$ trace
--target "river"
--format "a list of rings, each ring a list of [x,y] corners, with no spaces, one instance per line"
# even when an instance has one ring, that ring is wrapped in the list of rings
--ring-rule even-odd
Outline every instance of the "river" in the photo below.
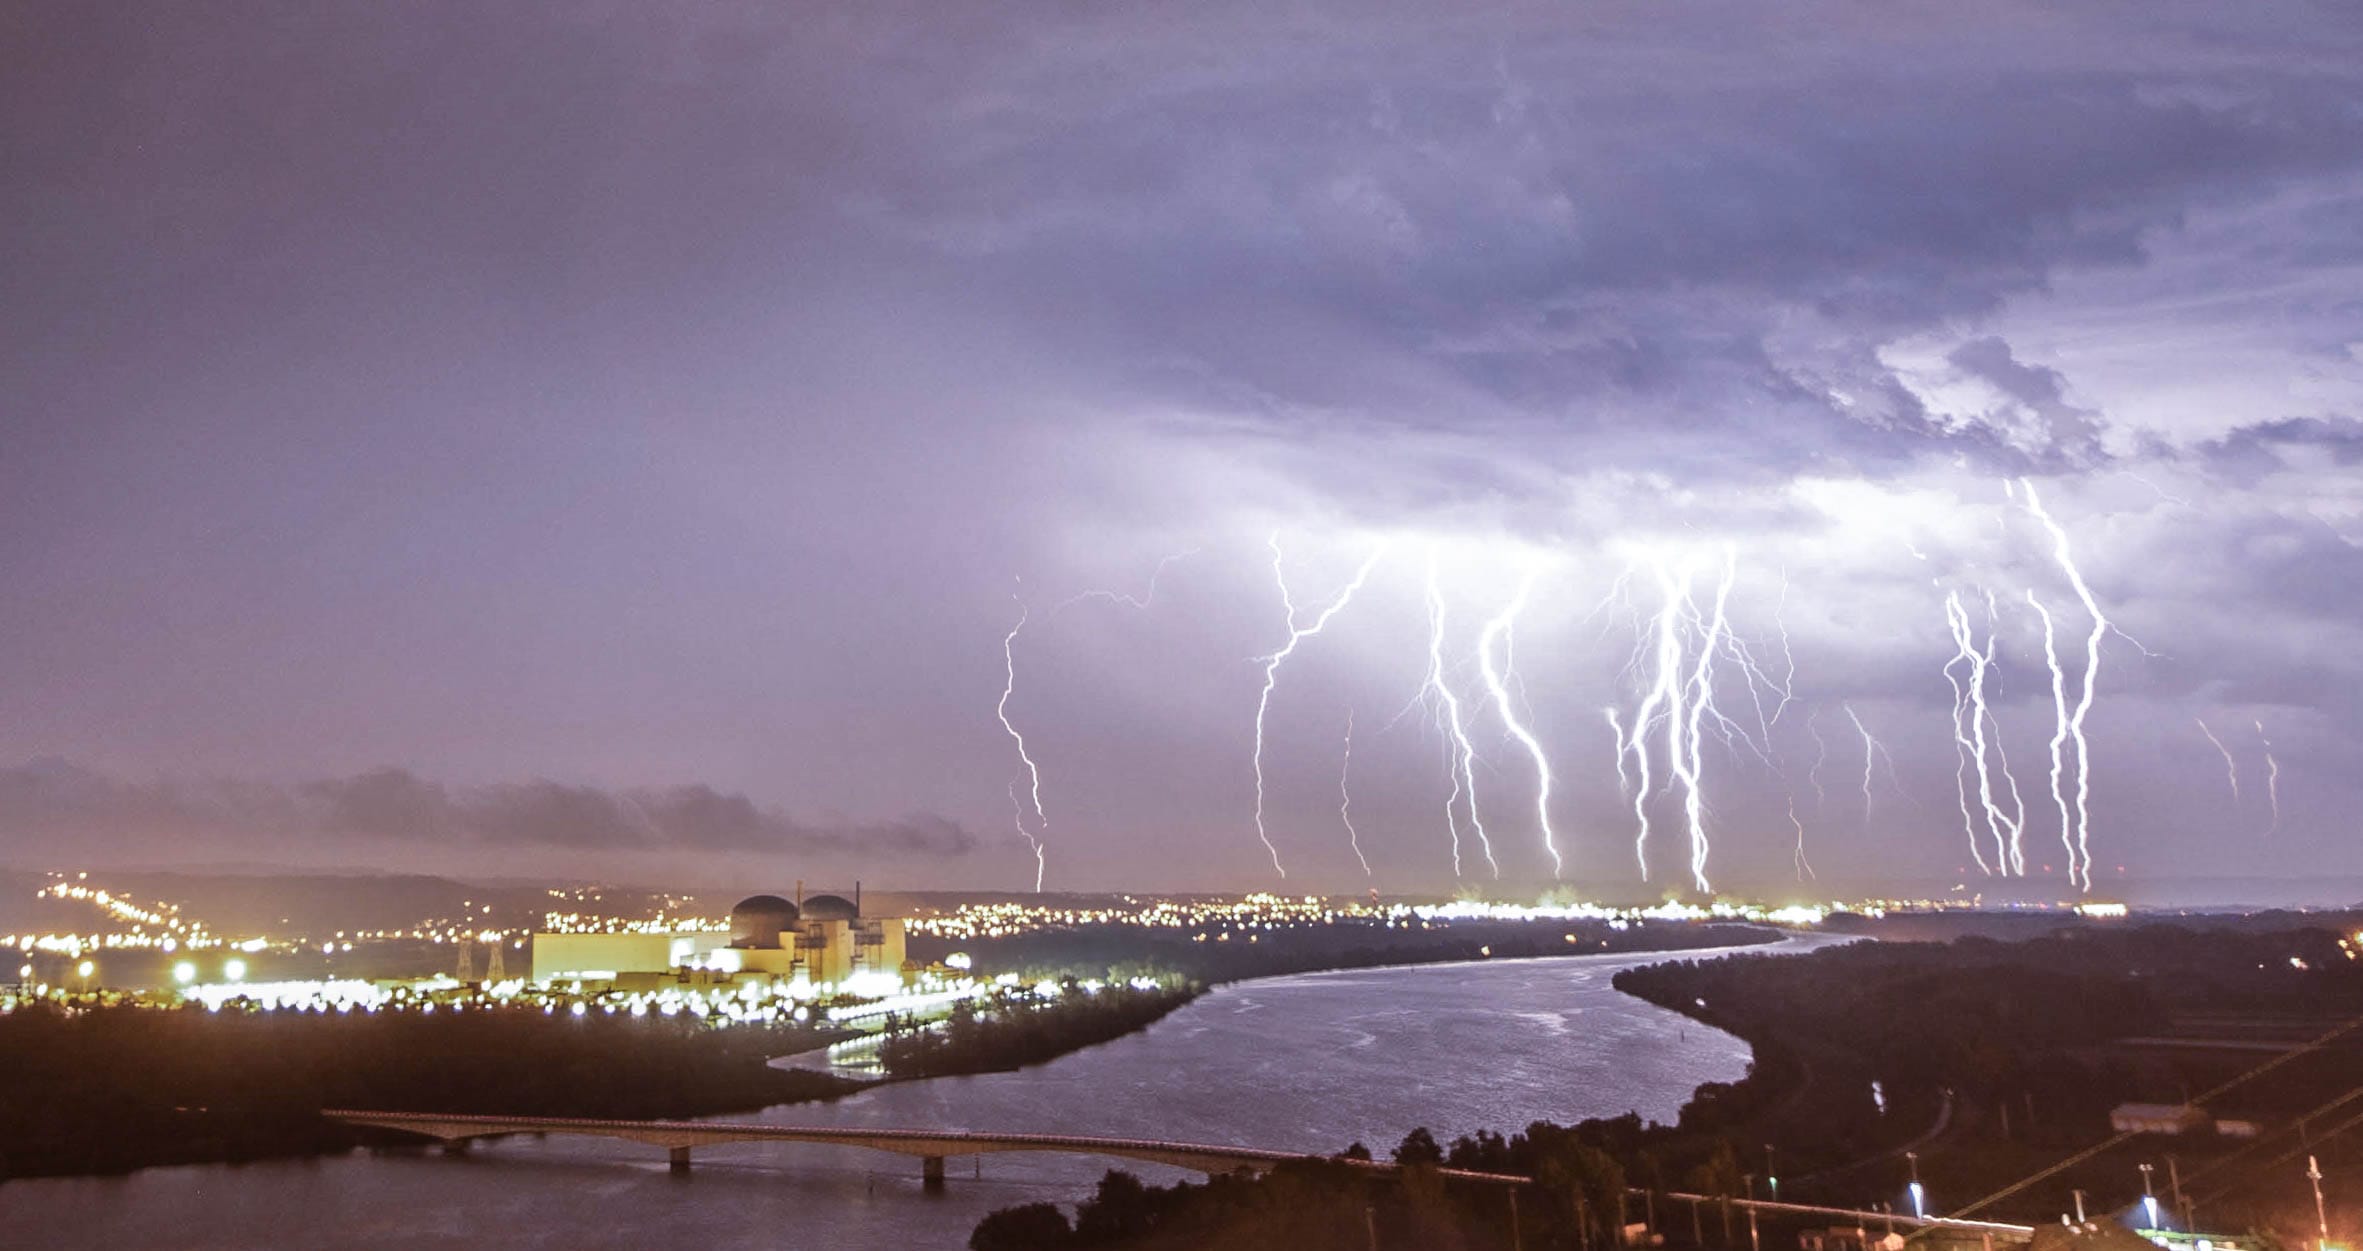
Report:
[[[738,1118],[794,1124],[944,1128],[1138,1137],[1330,1152],[1360,1140],[1381,1157],[1413,1127],[1428,1126],[1440,1141],[1483,1127],[1508,1133],[1538,1119],[1565,1122],[1629,1112],[1669,1120],[1699,1083],[1741,1076],[1750,1051],[1739,1039],[1615,992],[1614,972],[1669,956],[1623,954],[1345,971],[1262,980],[1219,988],[1139,1033],[1023,1071],[882,1085],[834,1103],[789,1105]],[[982,1214],[1013,1203],[1080,1199],[1112,1162],[1056,1155],[990,1155],[952,1158],[946,1191],[923,1194],[916,1159],[842,1147],[748,1143],[701,1149],[689,1176],[671,1175],[660,1149],[596,1138],[492,1141],[460,1157],[396,1151],[264,1164],[153,1169],[118,1178],[18,1181],[0,1185],[0,1244],[61,1248],[445,1247],[592,1248],[959,1248]],[[1154,1183],[1191,1175],[1154,1166],[1126,1165]],[[1795,937],[1767,950],[1801,951],[1831,940]]]

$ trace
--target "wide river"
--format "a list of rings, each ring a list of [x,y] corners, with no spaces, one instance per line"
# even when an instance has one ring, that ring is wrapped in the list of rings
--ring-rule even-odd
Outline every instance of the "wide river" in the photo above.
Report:
[[[1331,1152],[1359,1140],[1381,1156],[1413,1127],[1428,1126],[1441,1141],[1482,1127],[1509,1132],[1538,1119],[1565,1122],[1629,1112],[1669,1120],[1699,1083],[1741,1076],[1751,1055],[1741,1040],[1615,992],[1609,983],[1616,970],[1669,956],[1619,955],[1404,967],[1293,976],[1219,988],[1140,1033],[1017,1072],[883,1085],[834,1103],[789,1105],[741,1118],[792,1124],[966,1129],[1136,1137]],[[607,1248],[960,1248],[982,1214],[1013,1203],[1080,1199],[1112,1162],[1080,1157],[1020,1154],[952,1158],[945,1192],[923,1194],[916,1159],[852,1148],[762,1143],[702,1148],[689,1176],[671,1175],[661,1150],[599,1138],[502,1139],[457,1157],[401,1151],[269,1164],[151,1169],[121,1178],[18,1181],[0,1185],[0,1244],[62,1248],[444,1247]],[[1124,1166],[1158,1183],[1190,1174],[1135,1163]],[[1802,951],[1830,940],[1804,938],[1757,950]]]

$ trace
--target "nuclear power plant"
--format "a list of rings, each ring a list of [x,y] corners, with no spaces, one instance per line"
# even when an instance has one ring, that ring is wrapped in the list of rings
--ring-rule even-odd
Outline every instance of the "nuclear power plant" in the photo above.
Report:
[[[823,893],[793,901],[771,893],[747,897],[732,909],[728,931],[702,929],[608,933],[536,933],[533,940],[533,976],[536,981],[569,980],[612,983],[619,991],[652,991],[671,985],[711,986],[741,983],[840,986],[857,982],[880,986],[882,977],[901,982],[906,976],[905,929],[902,917],[863,917],[858,884],[853,899]]]

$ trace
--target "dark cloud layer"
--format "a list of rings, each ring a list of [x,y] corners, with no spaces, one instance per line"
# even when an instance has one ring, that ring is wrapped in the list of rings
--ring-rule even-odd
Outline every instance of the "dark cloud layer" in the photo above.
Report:
[[[230,780],[126,782],[58,761],[0,770],[0,845],[19,852],[57,854],[88,838],[169,846],[184,840],[340,840],[367,856],[375,849],[365,840],[474,847],[623,852],[810,854],[894,857],[963,855],[977,848],[977,838],[953,820],[923,814],[883,823],[809,823],[704,785],[614,791],[547,781],[453,788],[392,768],[293,786]]]

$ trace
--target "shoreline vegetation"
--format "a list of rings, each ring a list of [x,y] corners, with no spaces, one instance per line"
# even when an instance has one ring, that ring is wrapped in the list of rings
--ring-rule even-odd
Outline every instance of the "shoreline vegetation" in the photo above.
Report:
[[[224,1163],[337,1153],[368,1145],[419,1144],[415,1137],[342,1125],[319,1116],[328,1107],[575,1117],[672,1118],[746,1111],[851,1093],[866,1084],[833,1075],[769,1067],[771,1055],[808,1048],[816,1032],[799,1027],[709,1029],[663,1017],[549,1016],[534,1008],[335,1014],[110,1006],[72,1014],[43,1004],[0,1016],[0,1070],[11,1088],[0,1104],[0,1178],[120,1173],[153,1166]]]
[[[530,1008],[434,1013],[326,1014],[116,1006],[69,1012],[42,1006],[0,1015],[0,1065],[13,1090],[0,1104],[0,1183],[9,1178],[123,1173],[142,1168],[335,1154],[366,1146],[417,1146],[416,1137],[331,1123],[317,1114],[325,1106],[575,1117],[694,1118],[839,1097],[875,1082],[768,1064],[771,1059],[819,1048],[833,1036],[808,1027],[740,1025],[719,1029],[658,1017],[548,1015]],[[1778,940],[1778,932],[1736,925],[1651,924],[1618,931],[1596,923],[1487,922],[1420,931],[1308,928],[1222,943],[1190,943],[1136,928],[1032,933],[970,944],[980,973],[1015,972],[1047,980],[1108,979],[1107,988],[1026,1010],[967,1015],[939,1032],[898,1032],[882,1055],[890,1082],[1001,1070],[1039,1063],[1143,1029],[1217,984],[1285,974],[1484,959],[1678,950]],[[1134,978],[1155,979],[1154,990],[1125,985]]]
[[[980,969],[992,971],[1041,970],[1046,957],[1061,972],[1069,993],[1055,1004],[985,1014],[961,1005],[941,1028],[894,1033],[880,1050],[889,1081],[1001,1071],[1038,1063],[1139,1031],[1219,985],[1263,978],[1463,962],[1561,958],[1577,955],[1665,952],[1769,944],[1784,937],[1778,931],[1736,924],[1665,926],[1619,930],[1591,923],[1492,922],[1471,932],[1432,931],[1360,934],[1361,941],[1346,947],[1315,930],[1280,931],[1268,948],[1262,943],[1189,943],[1110,926],[1112,932],[1068,931],[999,940],[976,958]],[[1115,982],[1091,996],[1076,996],[1077,971],[1096,967],[1156,984],[1142,988]]]
[[[1013,1070],[1046,1061],[1139,1031],[1197,998],[1207,987],[1191,981],[1147,986],[1108,985],[1093,993],[1069,993],[1054,1004],[1011,1011],[979,1012],[967,1003],[956,1004],[949,1019],[936,1028],[893,1031],[880,1049],[880,1062],[890,1080],[909,1080]]]
[[[2363,1016],[2363,938],[2319,925],[2269,931],[2192,922],[2051,933],[2009,944],[1971,935],[1951,941],[1848,944],[1773,960],[1758,952],[1652,962],[1618,972],[1616,989],[1743,1038],[1756,1056],[1742,1080],[1701,1084],[1670,1126],[1621,1117],[1462,1137],[1447,1145],[1416,1129],[1391,1154],[1411,1169],[1389,1181],[1315,1162],[1284,1165],[1263,1176],[1154,1187],[1114,1170],[1073,1215],[1045,1202],[998,1210],[974,1228],[971,1251],[1156,1251],[1213,1245],[1245,1251],[1361,1251],[1365,1248],[1547,1249],[1616,1245],[1616,1226],[1646,1220],[1669,1248],[1794,1245],[1798,1218],[1764,1217],[1761,1234],[1724,1227],[1731,1215],[1627,1193],[1762,1197],[1777,1162],[1781,1199],[1846,1207],[1903,1204],[1907,1179],[1926,1176],[1937,1212],[1950,1212],[2112,1136],[2111,1110],[2122,1102],[2180,1102],[2256,1067],[2254,1030],[2275,1029],[2294,1047]],[[2257,1245],[2305,1245],[2314,1213],[2295,1172],[2238,1138],[2132,1139],[2024,1189],[1983,1217],[2040,1225],[2072,1207],[2079,1189],[2109,1207],[2140,1198],[2137,1164],[2180,1152],[2186,1176],[2239,1178],[2197,1193],[2199,1228],[2264,1236]],[[2277,1067],[2205,1109],[2287,1139],[2324,1100],[2346,1099],[2363,1064],[2363,1035]],[[1449,1185],[1429,1165],[1532,1177],[1516,1214],[1499,1191]],[[2208,1038],[2239,1038],[2233,1048],[2210,1049]]]

